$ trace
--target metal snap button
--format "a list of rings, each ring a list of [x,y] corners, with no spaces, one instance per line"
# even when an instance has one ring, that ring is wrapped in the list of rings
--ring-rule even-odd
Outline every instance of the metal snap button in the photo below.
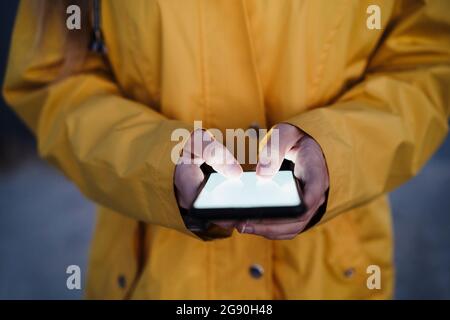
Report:
[[[250,274],[253,278],[258,279],[262,277],[264,273],[264,270],[262,266],[258,264],[254,264],[250,266],[249,271]]]
[[[346,278],[350,278],[354,275],[355,271],[355,269],[353,268],[349,268],[344,271],[344,275]]]
[[[122,275],[119,275],[117,279],[119,287],[121,288],[125,288],[126,286],[126,278],[125,276],[121,274]]]

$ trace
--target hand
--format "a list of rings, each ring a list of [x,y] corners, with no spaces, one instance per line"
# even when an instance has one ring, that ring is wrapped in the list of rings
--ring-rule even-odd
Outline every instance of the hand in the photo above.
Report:
[[[175,169],[174,178],[174,182],[176,189],[177,196],[180,207],[187,209],[192,205],[200,185],[204,179],[204,175],[200,168],[203,163],[210,165],[213,169],[227,177],[239,177],[243,171],[239,163],[225,146],[213,138],[211,134],[204,130],[198,129],[193,132],[183,148],[182,154]],[[230,226],[234,223],[229,222]]]
[[[278,135],[272,134],[264,148],[261,151],[256,171],[257,175],[264,178],[269,178],[278,172],[284,159],[290,160],[295,163],[294,171],[294,175],[304,183],[303,194],[303,200],[307,208],[306,213],[297,218],[283,219],[272,219],[250,220],[246,222],[240,222],[237,226],[238,232],[258,235],[275,240],[292,239],[302,231],[317,211],[320,206],[325,202],[325,194],[329,186],[329,178],[325,159],[321,149],[316,141],[296,127],[282,122],[273,129],[278,130]],[[278,143],[272,143],[272,139],[279,138]]]

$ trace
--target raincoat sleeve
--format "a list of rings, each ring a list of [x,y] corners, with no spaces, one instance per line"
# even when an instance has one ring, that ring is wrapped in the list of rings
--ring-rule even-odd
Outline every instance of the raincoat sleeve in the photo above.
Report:
[[[450,14],[450,1],[425,1],[423,6],[399,14],[387,28],[379,46],[368,66],[364,79],[341,96],[336,103],[306,112],[287,121],[297,126],[313,137],[321,146],[328,165],[330,181],[327,209],[320,222],[322,223],[342,212],[363,204],[391,190],[416,174],[439,146],[447,134],[450,109]]]
[[[51,19],[49,27],[41,46],[33,47],[36,40],[36,18],[29,1],[22,1],[19,7],[13,35],[3,93],[6,101],[24,121],[37,137],[38,150],[41,156],[58,167],[87,197],[104,206],[142,221],[175,229],[191,234],[185,227],[178,209],[173,188],[173,174],[175,165],[171,159],[172,147],[181,141],[171,142],[171,133],[178,128],[192,129],[183,123],[170,120],[148,107],[125,97],[100,56],[88,55],[79,73],[58,80],[63,58],[63,37],[60,25],[56,25],[56,19]]]

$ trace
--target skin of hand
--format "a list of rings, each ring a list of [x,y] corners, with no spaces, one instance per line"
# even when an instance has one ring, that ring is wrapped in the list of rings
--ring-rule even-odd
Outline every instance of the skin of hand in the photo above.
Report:
[[[228,149],[222,144],[213,138],[211,134],[204,130],[198,129],[193,132],[183,148],[182,154],[175,168],[174,178],[174,182],[176,189],[178,201],[180,207],[187,209],[192,205],[200,185],[204,179],[204,175],[200,168],[203,163],[210,165],[215,171],[227,177],[236,178],[240,176],[243,171],[241,166]],[[228,221],[221,226],[226,228],[235,226],[237,222]]]
[[[273,128],[278,130],[279,143],[270,144],[272,137],[268,138],[267,144],[265,145],[260,154],[256,172],[261,178],[270,178],[280,169],[283,159],[285,158],[294,162],[294,175],[304,183],[303,194],[303,200],[307,209],[306,213],[297,218],[281,219],[265,219],[242,221],[237,224],[236,228],[242,233],[258,235],[273,240],[285,240],[292,239],[300,233],[307,225],[318,209],[325,201],[325,195],[329,185],[329,178],[327,166],[321,148],[317,142],[298,128],[292,125],[285,123],[281,123]]]

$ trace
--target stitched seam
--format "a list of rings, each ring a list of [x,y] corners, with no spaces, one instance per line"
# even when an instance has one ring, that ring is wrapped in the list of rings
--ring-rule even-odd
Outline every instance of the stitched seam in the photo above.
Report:
[[[347,2],[347,6],[342,6],[341,13],[337,20],[336,25],[332,28],[327,37],[327,39],[322,49],[322,52],[319,60],[319,64],[317,68],[316,76],[314,78],[312,85],[311,93],[311,97],[310,101],[314,101],[318,93],[319,85],[323,77],[326,63],[327,63],[334,39],[344,19],[345,13],[348,6],[350,2]]]
[[[207,83],[207,76],[205,47],[204,30],[204,22],[203,9],[201,0],[200,0],[198,8],[199,10],[199,38],[200,60],[201,89],[201,104],[203,108],[202,112],[203,114],[203,127],[209,127],[209,114],[208,99],[207,90],[208,92]],[[211,247],[207,242],[203,244],[205,250],[206,270],[206,291],[207,299],[212,299],[213,295],[212,278],[213,278],[212,271],[213,271],[212,264],[211,251]]]
[[[264,116],[264,121],[266,122],[268,118],[266,113],[264,93],[263,94],[261,80],[256,59],[256,51],[255,46],[252,35],[251,35],[249,18],[248,17],[248,11],[246,3],[244,0],[241,0],[241,4],[243,9],[243,13],[246,27],[246,31],[249,42],[250,50],[251,53],[250,56],[252,62],[252,66],[254,70],[257,86],[259,105],[262,109],[262,113]],[[261,124],[265,127],[266,125]]]
[[[142,70],[142,65],[146,66],[145,63],[138,64],[137,59],[145,59],[147,63],[150,63],[145,54],[140,53],[135,51],[135,46],[129,46],[125,48],[129,52],[130,60],[136,71],[137,76],[139,77],[144,85],[140,88],[140,92],[144,92],[146,99],[152,101],[154,98],[159,100],[159,96],[154,96],[156,92],[154,84],[155,82],[153,76],[148,68],[143,67],[148,71],[144,73]],[[132,30],[130,24],[125,24],[128,29],[128,34],[130,34],[132,38],[132,43],[138,43],[137,38],[138,30]]]
[[[200,2],[199,9],[199,37],[200,59],[200,64],[201,86],[202,95],[201,98],[201,103],[203,107],[203,126],[207,128],[210,124],[211,112],[209,107],[208,88],[208,73],[206,59],[206,51],[204,33],[204,17],[202,7],[202,2]]]
[[[264,299],[273,299],[273,245],[274,245],[272,241],[266,241],[265,246],[266,244],[266,260],[268,272],[265,278],[266,288],[265,296]]]

